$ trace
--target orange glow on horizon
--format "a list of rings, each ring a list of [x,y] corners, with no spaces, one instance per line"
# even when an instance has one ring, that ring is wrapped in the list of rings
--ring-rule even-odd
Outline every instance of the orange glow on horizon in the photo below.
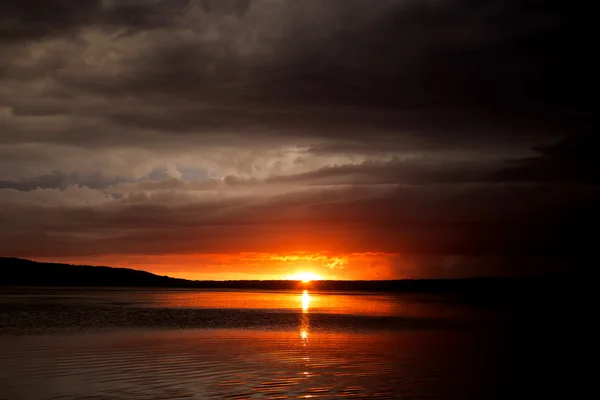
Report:
[[[286,278],[288,280],[302,281],[303,283],[307,283],[316,280],[322,280],[324,279],[320,276],[314,273],[310,272],[299,272]]]
[[[276,261],[290,262],[295,264],[300,263],[307,264],[320,265],[331,269],[342,268],[348,264],[348,256],[333,256],[322,253],[304,253],[300,252],[295,254],[285,254],[281,255],[277,254],[273,254],[269,256],[269,260]]]
[[[128,268],[146,271],[159,275],[194,280],[290,280],[301,281],[307,284],[311,281],[322,280],[390,279],[399,277],[391,274],[390,266],[399,255],[391,253],[365,252],[361,253],[334,253],[326,251],[313,253],[300,251],[289,253],[251,253],[247,252],[223,254],[217,253],[142,255],[124,254],[101,255],[76,257],[32,257],[36,261],[65,263],[79,265],[92,265]]]

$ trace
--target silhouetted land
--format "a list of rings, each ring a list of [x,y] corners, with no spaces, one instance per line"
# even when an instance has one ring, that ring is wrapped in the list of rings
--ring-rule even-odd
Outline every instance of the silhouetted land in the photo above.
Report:
[[[377,291],[406,292],[455,293],[483,296],[519,297],[519,294],[550,290],[558,286],[567,289],[569,279],[564,276],[556,276],[541,278],[492,278],[397,280],[375,281],[315,281],[305,284],[295,281],[284,280],[262,281],[258,280],[204,281],[197,281],[160,276],[147,272],[132,269],[38,262],[16,258],[0,258],[0,285],[9,286],[74,286],[135,287],[189,288],[208,289],[250,289],[273,290],[296,289],[302,285],[313,290]]]

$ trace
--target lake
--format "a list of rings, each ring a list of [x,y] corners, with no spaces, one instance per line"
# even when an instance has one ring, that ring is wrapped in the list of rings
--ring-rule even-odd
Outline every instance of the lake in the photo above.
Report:
[[[319,292],[303,289],[281,292],[65,288],[3,288],[0,294],[0,399],[202,399],[223,398],[236,399],[339,398],[478,399],[526,398],[537,379],[523,367],[536,360],[539,353],[523,349],[532,334],[527,314],[518,308],[476,304],[441,295]],[[543,364],[534,366],[539,373]]]

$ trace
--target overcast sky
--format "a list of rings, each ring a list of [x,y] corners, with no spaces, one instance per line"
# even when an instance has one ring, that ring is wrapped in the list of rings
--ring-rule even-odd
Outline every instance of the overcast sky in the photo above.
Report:
[[[578,2],[546,0],[183,0],[1,0],[0,5],[0,255],[132,266],[172,275],[217,278],[276,277],[300,267],[273,254],[322,254],[327,261],[307,261],[307,268],[321,268],[322,276],[343,278],[380,278],[531,274],[581,262],[586,256],[599,220],[599,141],[591,103],[595,103],[592,14]]]

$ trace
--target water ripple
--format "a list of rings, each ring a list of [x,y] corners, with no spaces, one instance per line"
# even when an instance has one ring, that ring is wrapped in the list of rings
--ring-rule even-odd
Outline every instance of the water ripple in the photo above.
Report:
[[[443,387],[444,383],[439,374],[425,368],[426,364],[409,347],[416,333],[407,332],[403,344],[396,335],[321,334],[313,336],[307,347],[295,334],[289,332],[191,331],[127,332],[95,335],[0,337],[0,345],[8,350],[0,355],[0,398],[19,399],[120,399],[305,398],[419,398],[427,395],[436,387]]]

